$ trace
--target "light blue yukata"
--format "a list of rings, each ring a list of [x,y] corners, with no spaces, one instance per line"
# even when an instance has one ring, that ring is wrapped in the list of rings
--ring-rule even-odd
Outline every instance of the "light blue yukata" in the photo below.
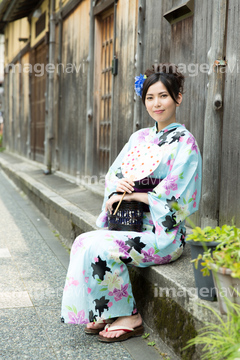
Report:
[[[194,137],[182,124],[172,123],[161,131],[157,132],[157,124],[151,128],[145,128],[133,133],[129,140],[110,168],[106,176],[105,195],[101,213],[97,220],[97,226],[106,228],[82,234],[76,238],[71,250],[70,261],[62,301],[62,323],[84,324],[100,319],[105,319],[136,314],[137,310],[128,273],[128,266],[145,267],[158,264],[165,264],[176,260],[181,256],[184,246],[185,230],[184,223],[186,218],[198,209],[201,187],[201,157],[199,149]],[[121,171],[121,163],[126,153],[134,146],[141,143],[154,143],[164,148],[164,154],[159,165],[149,177],[161,180],[148,194],[150,212],[144,212],[143,228],[142,232],[124,231],[111,231],[107,229],[107,214],[105,210],[105,204],[110,194],[116,191],[117,183],[122,176]],[[178,209],[172,205],[176,202],[178,203]]]

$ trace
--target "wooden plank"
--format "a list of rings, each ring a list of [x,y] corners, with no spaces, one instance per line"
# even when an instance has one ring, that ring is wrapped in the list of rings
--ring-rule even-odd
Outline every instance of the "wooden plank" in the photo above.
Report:
[[[157,0],[147,0],[146,3],[146,15],[145,19],[144,40],[144,48],[143,65],[142,74],[147,69],[151,68],[155,61],[158,63],[163,62],[174,61],[170,57],[170,46],[173,39],[171,39],[171,27],[169,23],[163,18],[163,14],[169,10],[172,6],[172,1],[164,2],[160,2]],[[144,127],[153,126],[154,122],[149,116],[145,108],[142,113],[142,126]]]
[[[177,111],[177,121],[184,124],[193,134],[196,138],[202,153],[203,148],[204,114],[206,104],[208,79],[207,72],[200,72],[199,68],[201,64],[208,64],[207,54],[210,47],[212,27],[212,2],[195,2],[195,7],[194,16],[184,20],[172,26],[163,18],[163,14],[173,7],[173,1],[166,2],[162,2],[151,0],[146,3],[147,7],[145,23],[144,52],[144,60],[143,71],[154,63],[155,58],[159,62],[170,62],[182,65],[183,71],[186,77],[185,84],[185,91],[183,97],[183,101],[180,107]],[[148,126],[152,126],[152,122],[145,109],[143,112],[143,127]],[[194,220],[196,224],[200,224],[201,209],[197,214]]]
[[[237,0],[229,1],[228,10],[227,39],[226,46],[226,59],[229,61],[226,69],[225,80],[223,116],[221,164],[221,185],[219,197],[220,197],[220,204],[219,219],[221,225],[225,223],[231,224],[233,218],[238,228],[240,225],[240,206],[239,202],[240,192],[240,162],[239,139],[240,128],[238,112],[239,114],[239,97],[240,87],[238,79],[240,70],[238,62],[240,52],[239,37],[235,30],[239,25],[240,6]]]
[[[133,113],[134,105],[133,101],[134,95],[135,58],[136,50],[136,45],[137,11],[136,0],[127,0],[123,5],[122,1],[118,3],[117,14],[117,45],[116,50],[119,61],[119,69],[117,77],[117,84],[115,79],[114,94],[114,116],[115,126],[114,128],[118,136],[117,141],[113,150],[115,155],[120,151],[129,138],[132,133],[133,125]]]
[[[84,175],[85,162],[86,126],[87,82],[87,64],[86,60],[88,55],[89,25],[89,0],[80,2],[82,3],[63,21],[62,55],[60,71],[62,71],[61,76],[61,102],[59,112],[59,166],[60,170],[75,176],[80,173]]]
[[[60,10],[62,14],[63,19],[64,18],[70,15],[78,6],[83,0],[71,0],[67,2],[66,5],[63,6],[62,10]],[[58,17],[59,13],[59,12],[57,12],[56,14]]]
[[[110,7],[112,7],[115,1],[116,0],[106,0],[96,5],[93,9],[93,14],[94,16],[98,15],[102,12],[106,10]]]
[[[211,48],[209,52],[209,66],[211,67],[212,71],[209,75],[209,84],[204,123],[204,136],[203,159],[203,175],[204,173],[202,191],[202,214],[201,225],[204,227],[208,225],[210,226],[214,226],[218,225],[219,207],[220,179],[220,167],[221,145],[222,119],[222,108],[223,86],[224,75],[219,71],[213,71],[213,65],[216,59],[224,59],[225,54],[224,49],[226,27],[227,5],[227,0],[222,0],[220,1],[216,0],[214,3],[214,8],[212,26],[212,33]],[[217,102],[219,101],[220,105],[221,106],[217,107]]]
[[[20,58],[21,58],[27,53],[30,51],[30,43],[27,43],[27,44],[12,60],[8,63],[10,64],[14,64],[18,62]],[[7,66],[6,69],[7,71]]]
[[[143,71],[143,67],[144,45],[144,29],[145,25],[146,7],[146,0],[139,0],[138,3],[137,34],[137,40],[135,62],[136,60],[135,65],[136,69],[135,76],[139,76]],[[143,127],[142,120],[142,111],[143,107],[141,99],[135,93],[134,95],[134,112],[133,131],[135,131]]]

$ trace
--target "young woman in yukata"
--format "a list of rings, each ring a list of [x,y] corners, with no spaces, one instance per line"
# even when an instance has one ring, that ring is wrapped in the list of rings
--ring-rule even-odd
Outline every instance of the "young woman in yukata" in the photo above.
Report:
[[[141,96],[143,103],[153,121],[153,127],[142,129],[132,134],[129,140],[110,168],[106,176],[106,186],[102,212],[98,218],[97,223],[98,227],[107,227],[107,211],[112,211],[113,203],[119,202],[122,196],[116,193],[122,193],[126,191],[125,201],[133,200],[142,202],[148,207],[144,213],[143,228],[142,232],[111,231],[104,229],[82,234],[76,238],[71,250],[70,263],[63,295],[62,306],[62,322],[76,324],[86,324],[85,330],[86,334],[97,334],[100,341],[111,342],[124,340],[130,337],[143,334],[142,318],[137,309],[132,290],[127,266],[146,267],[159,264],[164,264],[174,261],[180,257],[183,251],[185,234],[184,220],[198,209],[201,186],[201,157],[199,149],[193,136],[184,126],[176,122],[176,108],[180,106],[182,99],[184,76],[178,72],[177,66],[160,64],[157,71],[149,70],[143,75],[136,77],[135,88],[137,95]],[[121,171],[121,165],[124,155],[134,146],[143,143],[153,143],[164,148],[164,155],[158,167],[149,177],[149,188],[147,193],[136,188],[134,182],[122,176]],[[177,202],[178,206],[172,206]]]

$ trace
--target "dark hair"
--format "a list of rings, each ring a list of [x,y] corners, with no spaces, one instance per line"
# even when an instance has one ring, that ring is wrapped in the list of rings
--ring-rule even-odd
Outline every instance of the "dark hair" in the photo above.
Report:
[[[174,64],[166,63],[162,63],[157,65],[156,64],[152,66],[152,69],[148,69],[144,72],[147,78],[144,82],[143,86],[142,97],[143,104],[145,105],[145,101],[147,92],[149,87],[159,81],[165,86],[169,94],[176,103],[178,103],[177,100],[179,93],[183,93],[184,78],[183,74],[179,72],[177,66]]]

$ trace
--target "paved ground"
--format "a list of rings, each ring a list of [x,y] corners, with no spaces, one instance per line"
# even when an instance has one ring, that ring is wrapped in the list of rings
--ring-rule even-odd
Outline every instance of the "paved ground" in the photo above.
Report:
[[[96,337],[84,335],[83,327],[60,323],[60,309],[62,293],[68,264],[69,255],[67,251],[61,244],[56,233],[52,227],[42,215],[26,197],[23,193],[19,192],[0,170],[0,326],[0,359],[13,360],[29,359],[34,360],[66,359],[99,360],[103,359],[114,360],[142,360],[147,358],[151,360],[163,359],[154,348],[147,346],[147,342],[141,338],[132,339],[124,343],[106,344],[99,343]]]

